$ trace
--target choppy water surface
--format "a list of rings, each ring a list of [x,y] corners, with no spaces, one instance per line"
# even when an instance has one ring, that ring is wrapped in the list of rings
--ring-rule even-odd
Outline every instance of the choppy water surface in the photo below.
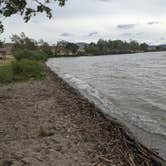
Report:
[[[47,62],[48,66],[49,66],[62,76],[73,78],[70,80],[77,82],[81,81],[86,85],[83,89],[89,88],[89,86],[94,88],[95,94],[101,96],[97,99],[105,101],[106,100],[114,105],[114,110],[115,114],[126,121],[126,120],[132,124],[137,126],[149,132],[157,134],[166,135],[166,52],[156,52],[154,53],[145,53],[122,55],[109,55],[105,56],[83,57],[65,58],[51,59]],[[112,111],[110,108],[110,113]]]

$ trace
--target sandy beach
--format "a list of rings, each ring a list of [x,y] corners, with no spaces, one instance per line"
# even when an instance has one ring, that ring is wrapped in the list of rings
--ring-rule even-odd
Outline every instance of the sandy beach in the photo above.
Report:
[[[31,166],[29,165],[38,166],[86,166],[123,166],[121,165],[128,166],[156,166],[165,165],[165,163],[156,153],[152,152],[137,142],[128,131],[125,130],[120,124],[110,120],[107,120],[100,110],[90,103],[75,90],[70,87],[62,80],[52,73],[47,71],[47,79],[40,81],[36,81],[32,80],[27,82],[23,82],[0,86],[0,162],[0,166]]]

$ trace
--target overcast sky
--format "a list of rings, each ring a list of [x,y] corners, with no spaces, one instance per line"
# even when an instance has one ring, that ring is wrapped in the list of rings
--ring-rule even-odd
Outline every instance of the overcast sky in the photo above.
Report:
[[[39,15],[34,18],[28,23],[24,23],[22,19],[17,14],[11,18],[5,19],[4,23],[5,25],[5,32],[0,37],[1,39],[6,38],[6,41],[9,41],[9,37],[12,34],[18,34],[21,32],[25,32],[25,34],[33,38],[38,39],[43,39],[50,43],[54,43],[60,40],[65,40],[75,42],[86,42],[95,41],[101,38],[106,39],[116,39],[127,40],[127,41],[132,39],[141,42],[146,42],[150,44],[159,44],[163,43],[166,44],[166,0],[68,0],[65,7],[61,8],[57,7],[54,7],[54,18],[50,20],[43,15]]]

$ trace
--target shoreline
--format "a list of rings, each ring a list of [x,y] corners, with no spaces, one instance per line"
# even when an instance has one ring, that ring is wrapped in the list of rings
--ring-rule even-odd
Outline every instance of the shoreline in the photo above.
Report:
[[[95,88],[90,86],[90,85],[76,77],[73,76],[66,72],[64,73],[54,66],[54,63],[51,63],[51,60],[46,63],[50,70],[55,73],[58,74],[59,77],[66,82],[73,88],[77,90],[82,95],[86,98],[92,103],[93,103],[104,113],[105,113],[107,118],[111,118],[111,120],[116,119],[123,125],[125,125],[131,131],[138,141],[145,145],[150,149],[152,149],[159,153],[162,158],[166,159],[165,137],[165,136],[161,134],[152,133],[149,131],[145,129],[140,127],[140,126],[133,123],[133,122],[126,118],[116,112],[116,108],[113,103],[109,100],[107,98],[104,94],[100,93],[101,92],[95,89]]]
[[[121,53],[107,54],[93,54],[87,55],[89,54],[79,55],[58,55],[55,57],[52,58],[65,58],[80,57],[87,57],[102,56],[107,56],[111,55],[112,56],[117,55],[115,56],[121,55],[125,55],[132,54],[130,55],[134,54],[147,53],[155,53],[166,52],[166,50],[157,51],[159,50],[155,51],[151,51],[137,52],[125,53]]]
[[[70,165],[74,166],[83,165],[111,165],[126,165],[133,166],[146,165],[146,162],[153,166],[165,165],[165,161],[160,158],[157,154],[149,150],[137,141],[129,131],[116,121],[107,119],[101,111],[93,104],[86,99],[75,89],[70,86],[47,68],[47,79],[40,81],[30,81],[0,86],[0,121],[1,125],[0,132],[0,162],[3,165],[7,164],[24,165],[30,164],[35,165],[62,165],[66,166]]]
[[[47,66],[46,65],[47,70],[50,70],[53,74],[56,77],[61,80],[67,85],[65,86],[69,86],[73,92],[81,96],[83,96],[84,99],[98,109],[98,112],[102,115],[100,116],[104,116],[104,119],[108,119],[107,120],[112,122],[115,126],[119,126],[123,131],[124,132],[123,134],[130,139],[132,139],[135,143],[136,144],[141,147],[141,146],[147,150],[151,153],[152,151],[148,145],[150,145],[149,140],[149,135],[153,135],[150,133],[148,133],[143,130],[142,129],[135,126],[134,127],[132,126],[131,128],[124,123],[124,121],[119,121],[119,119],[112,117],[105,112],[94,103],[87,98],[82,94],[81,93],[76,87],[72,86],[72,83],[70,83],[61,77],[56,73],[53,71]],[[158,157],[162,160],[163,160],[165,165],[166,165],[166,161],[159,155]],[[143,138],[142,140],[139,134],[143,134],[145,136],[141,137]],[[158,155],[157,152],[153,154],[155,155]],[[137,132],[135,131],[134,133],[134,130],[137,130]],[[149,148],[146,148],[146,146],[149,147]],[[152,150],[157,150],[158,149],[154,149]],[[147,141],[144,140],[147,139]],[[161,143],[163,141],[162,139]],[[161,137],[163,137],[162,135]],[[165,150],[164,152],[166,152]]]

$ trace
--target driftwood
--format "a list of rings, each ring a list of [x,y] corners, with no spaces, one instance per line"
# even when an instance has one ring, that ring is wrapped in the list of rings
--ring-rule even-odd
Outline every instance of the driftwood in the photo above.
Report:
[[[120,134],[123,137],[119,138],[119,140],[124,142],[125,147],[119,150],[122,154],[126,154],[126,158],[125,163],[127,163],[128,166],[166,166],[166,161],[159,156],[159,155],[142,144],[137,140],[126,126],[124,126],[116,120],[112,119],[113,120],[108,119],[108,116],[103,114],[100,110],[96,113],[103,117],[106,121],[111,121],[111,123],[117,127],[118,127]],[[110,165],[115,163],[114,162],[112,159],[112,156],[108,154],[106,154],[98,157],[99,163],[103,162],[105,163],[101,165],[104,166],[112,166]],[[94,166],[98,166],[97,164]],[[121,164],[124,165],[124,163]],[[110,122],[105,122],[108,123]]]

